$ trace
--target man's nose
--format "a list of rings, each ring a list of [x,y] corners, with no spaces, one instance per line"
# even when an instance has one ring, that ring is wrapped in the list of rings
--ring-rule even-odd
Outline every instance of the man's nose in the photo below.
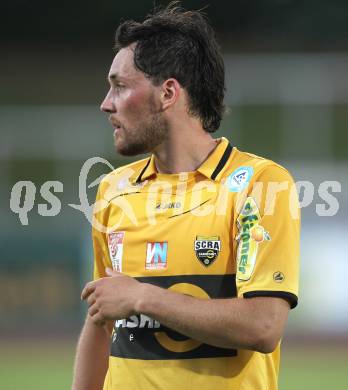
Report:
[[[108,113],[113,113],[116,111],[114,102],[112,97],[110,91],[108,93],[101,104],[100,109],[102,111]]]

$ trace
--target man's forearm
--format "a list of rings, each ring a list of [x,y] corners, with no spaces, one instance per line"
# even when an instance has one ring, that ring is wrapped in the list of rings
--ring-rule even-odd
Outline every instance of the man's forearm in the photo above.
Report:
[[[288,302],[281,298],[273,297],[255,297],[248,299],[239,298],[219,299],[204,299],[188,296],[193,292],[184,285],[175,287],[177,292],[165,289],[146,283],[142,283],[131,277],[118,272],[107,269],[108,277],[87,283],[82,292],[82,299],[87,300],[89,307],[88,311],[94,323],[99,324],[107,320],[123,319],[138,313],[146,314],[166,326],[193,339],[216,346],[228,348],[249,349],[265,353],[273,351],[279,341],[285,326],[290,306]],[[198,296],[207,297],[205,292],[197,291]]]
[[[102,390],[105,376],[108,366],[108,360],[110,344],[110,330],[105,326],[99,326],[94,324],[88,316],[80,336],[76,354],[72,390]]]
[[[265,353],[271,352],[276,346],[281,336],[287,317],[289,306],[287,302],[281,299],[267,297],[247,299],[238,298],[226,299],[200,299],[167,290],[151,285],[145,285],[143,299],[140,300],[137,310],[157,320],[162,324],[187,336],[211,345],[228,348],[238,348],[255,350]]]

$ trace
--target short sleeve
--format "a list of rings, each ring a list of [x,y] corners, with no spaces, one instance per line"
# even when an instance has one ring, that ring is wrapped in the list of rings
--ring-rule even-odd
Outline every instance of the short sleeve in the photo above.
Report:
[[[107,203],[103,197],[103,182],[101,182],[99,186],[93,210],[92,229],[92,234],[93,250],[94,260],[93,279],[95,280],[106,276],[105,272],[105,268],[110,266],[108,262],[109,258],[108,251],[108,247],[105,230],[106,230],[105,217],[105,208]]]
[[[299,256],[300,226],[300,217],[297,193],[294,182],[290,174],[283,168],[275,164],[266,167],[255,177],[248,193],[235,217],[236,269],[236,276],[237,292],[239,297],[249,298],[261,296],[279,297],[288,301],[291,308],[296,307],[298,300]]]

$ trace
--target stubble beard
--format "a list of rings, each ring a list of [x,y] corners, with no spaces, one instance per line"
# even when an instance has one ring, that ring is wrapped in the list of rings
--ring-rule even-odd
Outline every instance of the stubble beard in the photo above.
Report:
[[[150,119],[149,119],[139,127],[131,129],[122,128],[122,136],[120,133],[119,137],[123,136],[119,143],[115,137],[115,147],[118,153],[124,156],[134,156],[151,152],[168,138],[168,124],[161,112],[152,114]]]

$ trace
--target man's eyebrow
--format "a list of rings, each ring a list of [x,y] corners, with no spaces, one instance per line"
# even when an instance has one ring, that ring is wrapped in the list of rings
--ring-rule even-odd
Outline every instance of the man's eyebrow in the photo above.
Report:
[[[107,76],[107,81],[111,83],[112,84],[114,84],[120,81],[123,81],[124,79],[124,78],[119,76],[117,73],[114,73]]]

